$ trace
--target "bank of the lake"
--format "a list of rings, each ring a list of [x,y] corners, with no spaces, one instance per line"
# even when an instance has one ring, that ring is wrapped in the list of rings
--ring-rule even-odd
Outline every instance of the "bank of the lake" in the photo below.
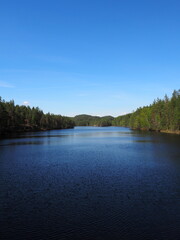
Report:
[[[155,130],[143,128],[134,128],[126,127],[131,129],[137,131],[154,132],[157,132],[171,134],[175,134],[180,135],[180,131],[178,130]]]
[[[4,130],[0,132],[0,139],[2,139],[10,137],[10,138],[14,137],[27,133],[37,132],[41,132],[55,130],[70,129],[75,127],[73,126],[71,126],[63,128],[41,128],[37,126],[34,126],[26,125],[24,126],[16,127],[5,129]]]
[[[162,133],[175,134],[180,135],[180,131],[176,130],[177,131],[167,130],[163,130],[159,131]]]

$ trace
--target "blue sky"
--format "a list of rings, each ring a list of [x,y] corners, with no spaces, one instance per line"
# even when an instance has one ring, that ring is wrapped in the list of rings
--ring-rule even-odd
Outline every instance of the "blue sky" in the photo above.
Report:
[[[158,97],[163,98],[165,94],[171,95],[172,91],[180,88],[180,0],[174,0],[66,0],[0,0],[0,96],[7,101],[14,99],[16,104],[22,105],[26,101],[31,106],[38,106],[45,112],[71,116],[83,113],[102,116],[107,115],[116,116],[133,111],[138,107],[150,104]]]

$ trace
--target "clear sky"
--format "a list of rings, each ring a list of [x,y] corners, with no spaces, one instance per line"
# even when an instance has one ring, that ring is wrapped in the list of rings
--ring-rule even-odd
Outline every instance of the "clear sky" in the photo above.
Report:
[[[150,104],[158,97],[163,98],[166,93],[170,96],[173,90],[180,88],[180,0],[0,0],[0,96],[7,101],[14,99],[15,103],[21,105],[28,102],[30,106],[38,106],[45,112],[71,116],[84,113],[95,115],[111,115],[116,116],[130,112],[138,107]]]

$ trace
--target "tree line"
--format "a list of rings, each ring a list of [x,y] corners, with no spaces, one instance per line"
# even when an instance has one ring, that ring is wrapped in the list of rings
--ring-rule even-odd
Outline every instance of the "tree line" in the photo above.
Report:
[[[47,129],[61,129],[72,128],[75,126],[120,126],[129,127],[135,129],[140,129],[158,131],[180,132],[180,90],[175,90],[170,98],[166,94],[164,99],[156,99],[151,105],[138,108],[137,110],[131,113],[121,116],[114,118],[111,116],[105,116],[103,117],[87,115],[86,114],[78,115],[73,118],[48,113],[44,114],[42,110],[37,107],[33,107],[16,105],[13,100],[6,102],[0,96],[0,134],[22,131],[49,130]]]
[[[135,112],[121,116],[120,116],[116,118],[112,121],[112,125],[117,126],[121,126],[130,127],[134,129],[154,130],[155,131],[180,131],[180,90],[174,90],[173,94],[172,95],[170,99],[166,94],[163,100],[158,98],[158,99],[154,101],[151,105],[138,108]]]
[[[0,134],[10,133],[13,132],[41,130],[56,129],[72,128],[75,124],[73,120],[71,118],[59,115],[49,114],[51,113],[44,114],[42,110],[41,111],[38,107],[34,107],[15,105],[15,104],[13,100],[7,102],[0,97]]]
[[[112,120],[115,119],[111,116],[107,116],[101,117],[97,116],[93,116],[85,114],[80,114],[82,115],[76,115],[73,119],[75,123],[76,126],[96,126],[100,127],[107,126],[111,126],[112,124]]]

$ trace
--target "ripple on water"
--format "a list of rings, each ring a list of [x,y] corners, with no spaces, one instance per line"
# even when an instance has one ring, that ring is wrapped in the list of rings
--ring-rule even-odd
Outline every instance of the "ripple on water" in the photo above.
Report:
[[[1,224],[0,232],[3,239],[36,239],[103,239],[122,239],[178,240],[180,233],[180,213],[179,198],[180,162],[179,137],[165,136],[165,140],[161,134],[139,133],[122,128],[78,128],[73,130],[53,131],[48,133],[51,137],[46,137],[47,133],[32,133],[31,137],[17,139],[7,139],[0,142],[0,175],[1,193],[0,202],[2,209],[0,220]]]

